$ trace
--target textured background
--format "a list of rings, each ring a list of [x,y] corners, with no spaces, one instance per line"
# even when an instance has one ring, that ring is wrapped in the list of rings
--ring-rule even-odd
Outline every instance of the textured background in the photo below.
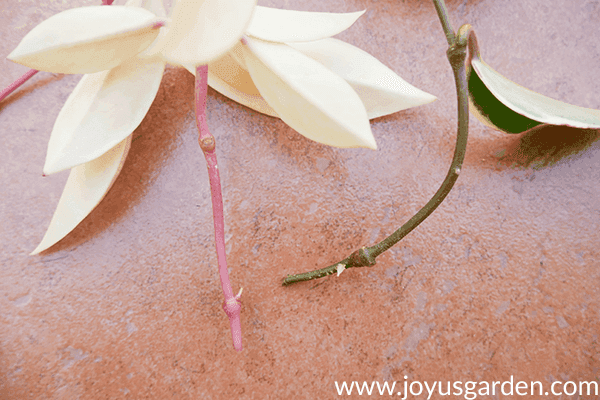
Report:
[[[341,275],[284,288],[279,285],[284,275],[322,267],[342,259],[359,246],[373,244],[402,224],[428,200],[445,176],[453,151],[456,127],[456,102],[451,70],[445,57],[446,43],[431,1],[340,0],[318,1],[259,0],[260,5],[319,11],[368,11],[356,24],[338,37],[370,52],[412,84],[439,97],[435,103],[374,120],[371,125],[380,150],[335,149],[309,141],[278,120],[258,114],[209,90],[208,121],[217,141],[225,203],[227,250],[234,290],[244,286],[242,318],[245,351],[233,351],[216,268],[208,179],[193,117],[193,77],[183,69],[168,68],[154,104],[138,129],[122,173],[102,203],[65,240],[38,256],[29,256],[46,230],[69,173],[41,177],[50,127],[79,77],[40,72],[0,106],[0,399],[336,398],[334,380],[478,380],[538,380],[548,385],[555,380],[597,380],[600,373],[600,247],[600,144],[597,131],[551,129],[511,136],[489,129],[472,117],[468,153],[459,181],[443,205],[415,231],[379,259],[376,267],[350,270]],[[530,89],[584,107],[600,109],[600,0],[449,0],[448,5],[455,29],[466,21],[475,26],[484,59],[499,72]],[[4,59],[30,29],[58,11],[95,1],[0,0],[0,87],[5,87],[27,70]]]

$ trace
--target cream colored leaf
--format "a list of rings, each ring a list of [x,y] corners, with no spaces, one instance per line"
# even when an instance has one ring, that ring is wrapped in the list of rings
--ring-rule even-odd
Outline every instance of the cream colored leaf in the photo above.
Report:
[[[162,0],[128,0],[125,4],[125,6],[136,7],[140,7],[145,9],[151,12],[155,15],[159,17],[166,18],[166,13],[163,2]]]
[[[222,57],[210,63],[208,73],[208,85],[220,93],[233,100],[254,110],[278,118],[277,114],[262,97],[254,84],[250,75],[245,68],[245,66],[240,65],[240,56],[235,56],[233,50]],[[191,66],[186,66],[189,72],[195,75],[195,68]],[[233,48],[242,51],[241,46],[239,43]]]
[[[471,60],[471,65],[487,89],[505,106],[517,113],[531,120],[541,123],[556,125],[565,125],[578,128],[600,128],[600,110],[590,109],[568,104],[545,96],[525,88],[509,80],[491,68],[477,56]],[[485,115],[486,119],[493,121],[494,115]]]
[[[340,147],[364,147],[376,149],[376,143],[371,131],[366,111],[359,97],[345,80],[332,72],[319,63],[287,45],[267,42],[257,39],[247,38],[247,45],[243,46],[245,62],[254,83],[262,96],[276,112],[285,123],[308,138],[324,144]]]
[[[131,144],[131,135],[111,149],[99,158],[71,169],[69,177],[49,226],[41,242],[31,254],[31,256],[49,248],[63,238],[70,232],[97,206],[115,181],[123,165]]]
[[[230,57],[226,56],[216,61],[209,64],[208,81],[208,85],[215,90],[229,98],[258,112],[275,117],[279,116],[268,103],[263,98],[254,84],[250,75],[247,71],[232,63]]]
[[[148,61],[134,57],[111,70],[83,76],[67,100],[59,114],[52,130],[44,169],[44,173],[49,174],[61,171],[90,161],[102,155],[132,133],[142,121],[150,107],[158,91],[165,66],[164,62],[158,58]]]
[[[301,43],[289,43],[289,45],[322,64],[333,72],[346,80],[358,94],[366,108],[369,118],[374,118],[393,113],[409,108],[432,102],[437,98],[411,85],[375,58],[366,52],[352,45],[337,39],[330,38],[317,41]]]
[[[145,9],[160,17],[165,18],[167,14],[162,0],[127,0],[124,6],[135,7],[140,7]],[[162,57],[162,55],[157,51],[155,46],[151,45],[143,51],[138,54],[138,57],[147,59],[157,57]],[[166,28],[160,28],[158,35],[153,44],[160,42],[159,38],[163,37],[166,33]]]
[[[166,31],[157,41],[153,51],[161,52],[168,61],[176,65],[188,65],[193,66],[205,64],[223,55],[240,39],[250,20],[257,0],[178,0],[173,10],[170,23],[165,27]]]
[[[318,12],[298,11],[279,9],[257,6],[253,17],[247,30],[247,34],[260,39],[277,42],[301,42],[317,40],[333,36],[349,28],[365,11],[354,12],[350,13],[336,13]]]
[[[25,65],[31,68],[50,72],[71,74],[92,73],[110,69],[147,48],[157,37],[159,30],[152,28],[156,23],[163,20],[143,8],[120,6],[91,6],[71,9],[55,15],[44,21],[27,34],[16,48],[7,58],[13,61]]]

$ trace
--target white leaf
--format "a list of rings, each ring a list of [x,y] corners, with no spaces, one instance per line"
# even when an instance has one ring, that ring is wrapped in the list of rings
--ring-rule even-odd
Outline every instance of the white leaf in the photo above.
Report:
[[[48,147],[44,173],[50,174],[88,162],[100,156],[119,143],[133,132],[144,118],[158,92],[165,65],[163,61],[156,58],[151,62],[134,57],[111,70],[83,76],[81,80],[71,94],[60,112],[54,125]]]
[[[273,117],[278,117],[277,113],[273,109],[263,98],[253,82],[249,73],[235,64],[231,63],[231,57],[226,56],[218,60],[209,64],[208,79],[208,85],[215,90],[235,101],[254,110]]]
[[[128,0],[125,4],[125,6],[136,7],[140,7],[145,9],[151,12],[156,16],[166,18],[166,13],[163,2],[162,0]]]
[[[366,111],[359,97],[345,80],[332,72],[319,63],[285,44],[270,43],[256,39],[249,38],[243,48],[247,68],[256,86],[262,96],[276,112],[285,123],[306,137],[321,143],[338,147],[364,147],[376,149],[376,143],[371,131]]]
[[[517,113],[537,122],[554,125],[565,125],[580,128],[600,128],[600,110],[589,109],[562,102],[545,96],[525,88],[509,80],[491,68],[477,56],[471,60],[471,65],[488,90],[504,105]]]
[[[286,10],[257,6],[253,17],[247,30],[247,34],[260,39],[277,42],[300,42],[311,41],[326,38],[337,34],[349,28],[365,11],[346,13],[313,12]]]
[[[339,277],[344,270],[345,270],[346,266],[344,264],[340,263],[336,265],[337,276]]]
[[[153,49],[160,51],[169,62],[178,65],[186,65],[195,66],[205,64],[223,55],[240,39],[250,20],[255,6],[256,0],[179,0],[175,5],[172,14],[171,21],[166,28],[166,33],[160,37]]]
[[[329,38],[313,42],[299,43],[289,43],[290,46],[319,62],[336,74],[345,79],[358,94],[366,108],[369,118],[375,118],[434,101],[436,97],[413,86],[408,83],[374,57],[359,48],[337,39]]]
[[[31,256],[49,248],[63,238],[70,232],[97,206],[115,181],[123,165],[131,144],[131,135],[102,156],[90,162],[76,167],[71,170],[69,177],[49,226],[41,242],[31,254]]]
[[[277,114],[262,97],[254,84],[250,75],[245,68],[245,65],[240,65],[240,59],[243,55],[236,55],[237,50],[242,51],[240,42],[232,50],[222,57],[208,64],[209,68],[208,73],[208,85],[215,90],[229,98],[254,110],[278,118]],[[186,66],[189,72],[195,75],[195,67],[190,66]]]
[[[157,37],[159,30],[152,28],[156,23],[163,20],[143,8],[120,6],[92,6],[70,9],[55,15],[44,21],[27,34],[13,52],[9,55],[8,59],[35,69],[51,72],[72,74],[91,73],[110,69],[147,48]]]

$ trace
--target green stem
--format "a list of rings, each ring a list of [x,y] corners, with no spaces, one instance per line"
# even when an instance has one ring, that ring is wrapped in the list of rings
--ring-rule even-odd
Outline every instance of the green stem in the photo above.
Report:
[[[463,25],[459,30],[458,36],[455,35],[448,18],[448,13],[443,0],[433,0],[445,34],[449,44],[447,56],[453,70],[457,93],[458,111],[458,130],[454,155],[448,172],[443,182],[438,190],[425,206],[420,209],[408,222],[382,241],[371,247],[363,247],[341,261],[322,269],[295,275],[288,275],[283,281],[283,287],[298,282],[321,278],[335,273],[340,269],[344,269],[356,267],[372,266],[376,263],[375,258],[397,243],[428,217],[442,202],[451,190],[459,176],[465,156],[468,136],[468,122],[469,118],[468,105],[468,90],[465,63],[467,44],[467,39],[471,29],[470,25]]]
[[[455,36],[454,31],[449,20],[448,12],[445,4],[443,0],[433,0],[439,19],[447,39],[448,45],[451,46],[455,43]]]

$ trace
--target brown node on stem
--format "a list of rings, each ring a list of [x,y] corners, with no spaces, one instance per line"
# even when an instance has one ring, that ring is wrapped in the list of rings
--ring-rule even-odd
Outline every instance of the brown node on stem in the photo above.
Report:
[[[214,150],[216,146],[216,143],[214,137],[207,137],[205,138],[199,138],[199,144],[203,152],[209,152]]]
[[[362,247],[351,254],[349,258],[349,263],[348,267],[370,267],[375,265],[376,263],[375,257],[371,255],[366,247]]]

